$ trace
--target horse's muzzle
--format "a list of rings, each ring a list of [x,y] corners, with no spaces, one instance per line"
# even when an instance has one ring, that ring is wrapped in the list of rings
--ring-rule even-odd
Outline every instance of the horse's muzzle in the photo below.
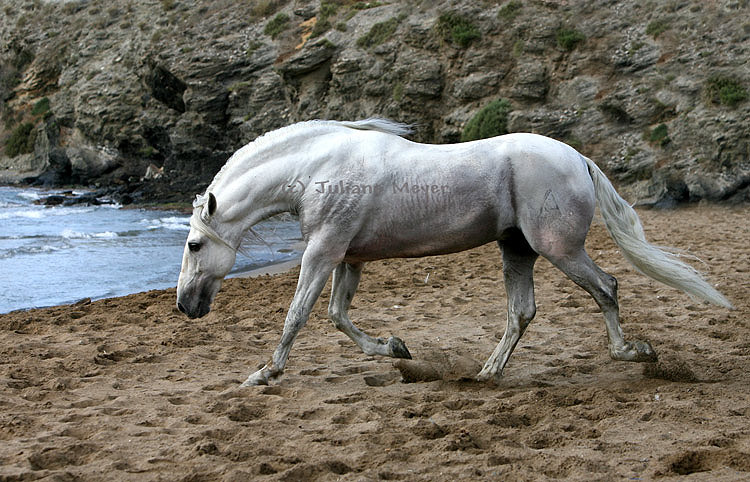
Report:
[[[178,302],[177,305],[178,309],[185,314],[191,319],[201,318],[210,312],[210,304],[202,301],[195,307],[195,310],[188,310],[182,303]]]

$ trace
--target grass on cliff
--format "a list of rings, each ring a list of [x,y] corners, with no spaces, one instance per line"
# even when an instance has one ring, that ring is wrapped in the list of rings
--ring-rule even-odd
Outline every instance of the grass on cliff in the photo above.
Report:
[[[364,48],[369,48],[380,44],[390,39],[395,32],[401,22],[405,18],[405,14],[400,16],[391,18],[385,21],[374,24],[368,33],[364,35],[357,40],[357,46]]]
[[[460,46],[464,48],[468,47],[473,41],[480,38],[481,34],[478,28],[462,15],[451,12],[442,14],[439,18],[436,28],[438,32],[444,40]]]
[[[461,141],[464,142],[492,137],[508,133],[508,116],[512,109],[510,102],[504,99],[499,99],[492,102],[480,110],[466,125],[461,135]]]
[[[726,105],[730,107],[734,107],[748,98],[748,92],[737,78],[716,75],[709,78],[705,83],[704,90],[706,98],[712,103]]]
[[[566,51],[573,51],[580,43],[584,42],[586,38],[584,34],[577,30],[568,28],[562,28],[557,32],[556,37],[557,43],[559,47]]]
[[[273,19],[269,21],[264,30],[264,34],[271,36],[273,40],[282,32],[288,28],[290,22],[290,18],[287,14],[283,13],[278,13]]]
[[[649,132],[648,139],[652,144],[657,144],[662,147],[664,147],[670,143],[671,141],[668,134],[668,129],[666,124],[660,124]]]
[[[5,147],[5,152],[8,157],[15,157],[19,155],[33,152],[35,137],[33,130],[35,126],[29,122],[25,122],[18,125],[13,131],[7,141]]]
[[[36,102],[31,110],[31,114],[35,116],[43,115],[50,111],[50,103],[48,97],[44,97]]]
[[[523,6],[523,2],[516,0],[512,0],[502,7],[500,9],[498,12],[498,19],[506,21],[510,21],[514,19],[520,12]]]
[[[658,19],[649,23],[646,28],[646,34],[652,36],[655,40],[662,33],[669,29],[670,25],[668,21],[664,19]]]

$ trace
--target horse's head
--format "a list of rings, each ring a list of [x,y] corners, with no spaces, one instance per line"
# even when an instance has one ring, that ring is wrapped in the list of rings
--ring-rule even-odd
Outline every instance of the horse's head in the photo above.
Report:
[[[235,261],[237,251],[221,237],[212,226],[216,222],[212,219],[216,211],[217,205],[216,199],[211,192],[204,196],[198,196],[193,205],[194,209],[190,222],[191,228],[186,241],[177,289],[177,308],[191,318],[198,318],[207,314],[213,301],[221,286],[223,279],[230,271]]]

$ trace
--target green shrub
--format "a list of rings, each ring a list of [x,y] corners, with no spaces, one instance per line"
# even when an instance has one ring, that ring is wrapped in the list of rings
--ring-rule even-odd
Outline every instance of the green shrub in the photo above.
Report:
[[[357,44],[359,47],[366,48],[372,47],[381,44],[390,38],[395,32],[399,24],[403,20],[404,16],[397,17],[393,17],[385,21],[374,24],[368,33],[358,39]]]
[[[461,137],[461,141],[463,142],[492,137],[508,133],[507,125],[509,112],[512,110],[511,104],[506,99],[500,99],[492,102],[483,108],[468,122],[463,131]]]
[[[31,114],[36,116],[38,115],[42,115],[46,113],[50,110],[50,105],[49,100],[46,96],[35,103],[31,111]]]
[[[586,38],[584,34],[574,29],[562,28],[557,32],[556,37],[557,43],[559,47],[566,51],[573,51],[580,43],[584,42]]]
[[[738,79],[730,77],[720,76],[712,76],[706,82],[704,89],[706,96],[710,102],[734,107],[748,98],[748,92],[742,85]]]
[[[323,17],[327,18],[333,16],[337,13],[338,6],[336,4],[327,2],[321,2],[319,13],[319,17]]]
[[[509,21],[516,17],[520,12],[523,5],[522,2],[516,0],[512,0],[502,7],[500,9],[498,13],[498,19]]]
[[[273,19],[269,21],[264,30],[264,33],[271,36],[274,39],[282,32],[287,28],[290,21],[290,17],[284,13],[278,13]]]
[[[661,124],[650,131],[649,137],[649,141],[652,143],[658,144],[663,147],[672,142],[668,135],[668,129],[665,124]]]
[[[656,39],[660,34],[669,29],[669,24],[667,20],[663,19],[658,19],[649,23],[646,28],[646,34],[651,36]]]
[[[8,157],[14,157],[18,155],[32,152],[34,144],[35,138],[33,134],[34,125],[30,123],[26,122],[17,126],[11,134],[6,143],[5,152]]]
[[[252,56],[254,52],[264,45],[260,42],[256,41],[251,41],[248,46],[247,51],[246,49],[246,54],[248,57]]]
[[[333,26],[330,21],[330,18],[336,15],[339,6],[334,3],[328,2],[321,2],[320,8],[317,19],[310,36],[312,38],[317,38],[330,30]]]
[[[316,22],[312,30],[310,37],[312,38],[316,38],[329,31],[333,27],[328,19],[329,18],[321,17]]]
[[[475,26],[466,18],[456,13],[450,12],[441,15],[438,20],[437,29],[440,34],[445,40],[463,47],[467,47],[475,40],[481,37],[479,29]]]

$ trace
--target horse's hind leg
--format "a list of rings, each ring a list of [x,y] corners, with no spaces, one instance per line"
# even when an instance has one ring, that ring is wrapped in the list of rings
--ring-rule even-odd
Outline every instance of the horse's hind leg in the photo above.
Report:
[[[549,259],[552,263],[560,269],[572,280],[587,291],[595,300],[604,314],[609,343],[610,357],[616,360],[639,362],[655,361],[658,357],[648,342],[638,341],[626,342],[619,321],[619,308],[617,298],[617,283],[616,279],[599,268],[590,258],[584,250],[580,249],[576,254],[558,259]]]
[[[477,376],[477,380],[484,381],[501,376],[503,370],[517,343],[535,314],[536,310],[533,281],[533,270],[538,254],[531,249],[523,236],[519,235],[498,244],[502,247],[503,259],[503,272],[508,305],[507,310],[508,315],[506,330],[501,340],[484,366]]]
[[[332,292],[328,310],[329,315],[335,327],[347,335],[368,355],[379,355],[400,358],[411,358],[410,354],[402,340],[396,337],[392,337],[387,340],[370,336],[359,329],[352,323],[348,316],[348,311],[360,279],[363,263],[351,264],[342,262],[334,269],[332,284]]]

